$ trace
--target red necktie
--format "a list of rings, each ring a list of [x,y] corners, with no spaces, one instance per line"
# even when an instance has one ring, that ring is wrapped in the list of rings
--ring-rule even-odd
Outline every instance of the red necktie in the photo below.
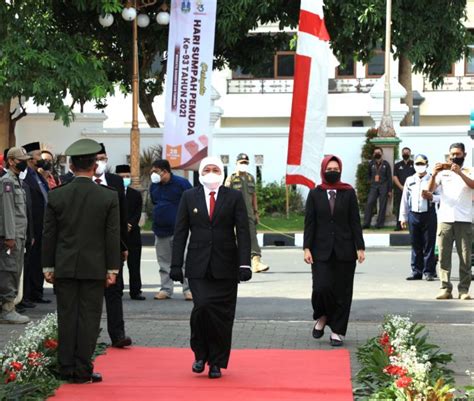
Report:
[[[209,215],[211,221],[212,219],[212,218],[215,206],[216,199],[215,198],[215,192],[213,191],[211,192],[210,193],[210,206]]]
[[[96,178],[94,181],[99,185],[101,185],[102,181],[100,178]]]

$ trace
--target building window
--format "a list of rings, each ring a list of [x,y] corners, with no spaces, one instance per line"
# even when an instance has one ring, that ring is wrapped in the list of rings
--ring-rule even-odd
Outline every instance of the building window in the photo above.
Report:
[[[289,51],[280,51],[276,53],[274,63],[274,78],[278,79],[282,79],[291,78],[294,76],[295,58],[295,52]]]
[[[385,52],[381,50],[376,50],[373,56],[366,66],[366,76],[372,78],[379,77],[383,75],[384,73],[384,64]]]
[[[354,59],[350,59],[345,66],[343,66],[339,65],[336,69],[335,77],[338,78],[355,78],[356,76],[356,63]]]
[[[469,45],[469,54],[466,58],[465,67],[465,75],[470,75],[470,76],[474,75],[474,43]]]

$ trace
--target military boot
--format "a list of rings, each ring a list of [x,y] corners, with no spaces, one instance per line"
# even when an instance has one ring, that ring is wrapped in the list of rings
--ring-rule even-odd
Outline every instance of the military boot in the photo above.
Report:
[[[269,270],[269,266],[261,262],[261,257],[257,255],[256,255],[252,257],[252,262],[251,260],[252,266],[252,272],[257,273],[264,272],[268,270]]]
[[[13,302],[9,303],[3,304],[2,308],[2,312],[0,314],[0,323],[13,324],[24,324],[29,322],[31,320],[26,316],[22,315],[17,312],[16,311]]]

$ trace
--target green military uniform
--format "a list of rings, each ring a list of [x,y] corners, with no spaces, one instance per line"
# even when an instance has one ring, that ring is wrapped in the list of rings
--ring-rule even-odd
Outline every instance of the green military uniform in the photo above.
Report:
[[[5,320],[9,323],[25,323],[30,320],[24,316],[22,321],[8,321],[5,315],[14,311],[14,301],[17,296],[23,264],[25,243],[27,228],[27,219],[26,194],[18,177],[13,171],[9,170],[6,174],[0,178],[0,288],[0,302],[2,305],[2,314],[0,318],[1,321]],[[4,242],[6,240],[15,240],[15,248],[9,251]],[[26,152],[24,157],[28,158]]]
[[[110,188],[95,184],[87,174],[78,172],[74,180],[49,192],[44,224],[42,251],[42,261],[43,271],[54,273],[58,315],[58,360],[60,373],[63,378],[81,382],[92,379],[93,367],[91,359],[94,351],[99,333],[106,276],[112,272],[118,272],[121,264],[120,257],[120,223],[119,204],[117,192]],[[90,157],[101,149],[98,143],[89,139],[82,139],[71,145],[66,151],[66,155],[72,156],[73,165],[75,156]]]

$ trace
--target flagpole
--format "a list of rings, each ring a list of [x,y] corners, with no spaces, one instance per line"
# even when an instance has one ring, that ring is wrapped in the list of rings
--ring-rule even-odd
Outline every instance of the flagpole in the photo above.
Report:
[[[289,189],[288,185],[285,185],[286,197],[286,218],[289,219]]]

